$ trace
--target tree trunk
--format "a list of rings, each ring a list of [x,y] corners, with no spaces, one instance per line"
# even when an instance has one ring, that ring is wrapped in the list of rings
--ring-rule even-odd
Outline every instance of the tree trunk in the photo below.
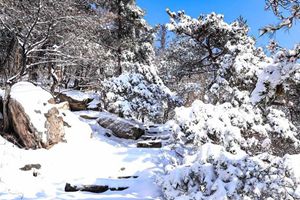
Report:
[[[53,95],[58,84],[58,80],[56,74],[55,76],[54,70],[51,74],[52,80],[53,80],[50,90],[50,91]]]
[[[160,25],[159,39],[160,45],[159,50],[160,52],[158,53],[160,53],[164,52],[166,48],[167,34],[167,29],[166,25]]]
[[[122,52],[121,45],[118,49],[118,64],[116,73],[117,75],[118,76],[122,74],[122,59],[121,61]]]
[[[122,42],[122,19],[121,21],[122,13],[121,5],[122,1],[120,0],[119,0],[118,5],[118,22],[117,20],[118,26],[118,41],[119,45],[117,51],[118,62],[118,66],[116,67],[118,67],[116,72],[118,76],[122,74],[122,46],[121,48]]]
[[[11,88],[11,85],[7,84],[6,86],[4,99],[3,100],[3,131],[6,132],[10,131],[10,121],[8,115],[8,105]]]
[[[10,120],[8,116],[8,103],[12,84],[19,78],[21,74],[18,74],[17,71],[19,71],[24,68],[23,66],[25,61],[24,56],[22,50],[20,52],[20,48],[17,37],[15,33],[7,29],[1,29],[0,32],[0,67],[5,70],[4,71],[6,80],[5,81],[5,94],[3,100],[3,127],[3,131],[6,132],[10,131]]]

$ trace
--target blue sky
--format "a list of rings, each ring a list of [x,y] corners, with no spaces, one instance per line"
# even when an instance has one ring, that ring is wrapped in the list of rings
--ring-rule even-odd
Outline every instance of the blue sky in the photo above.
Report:
[[[259,29],[265,25],[277,22],[276,18],[271,11],[264,11],[265,1],[263,0],[137,0],[137,4],[146,11],[145,19],[152,25],[160,23],[165,23],[169,22],[169,18],[165,11],[166,8],[170,8],[171,11],[175,11],[184,10],[186,14],[196,18],[201,14],[205,14],[215,12],[220,14],[224,14],[226,22],[231,22],[241,15],[247,20],[250,28],[250,35],[257,37],[259,36]],[[288,31],[278,31],[274,37],[281,45],[285,47],[292,48],[294,44],[300,42],[300,20],[298,24]],[[257,39],[257,46],[265,46],[269,40],[269,36],[265,35]]]

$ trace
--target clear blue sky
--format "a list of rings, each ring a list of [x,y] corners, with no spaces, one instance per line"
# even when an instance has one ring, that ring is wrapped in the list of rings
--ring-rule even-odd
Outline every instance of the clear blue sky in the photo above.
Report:
[[[215,12],[220,14],[224,14],[226,22],[231,22],[241,15],[247,20],[250,28],[250,35],[257,37],[259,36],[259,29],[265,25],[277,22],[276,18],[271,11],[264,11],[265,4],[265,0],[137,0],[137,4],[146,11],[145,19],[152,25],[169,22],[169,18],[165,11],[166,8],[170,8],[171,11],[175,11],[184,10],[186,14],[196,18],[201,14],[205,14]],[[281,45],[285,47],[292,48],[294,44],[300,42],[300,20],[297,25],[287,32],[288,31],[279,31],[274,37]],[[257,39],[258,46],[265,46],[269,40],[269,36],[265,35]]]

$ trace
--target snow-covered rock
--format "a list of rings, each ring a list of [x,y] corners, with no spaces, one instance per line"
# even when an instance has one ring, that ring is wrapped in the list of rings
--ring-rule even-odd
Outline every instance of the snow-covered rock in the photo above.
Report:
[[[61,102],[65,101],[69,102],[70,108],[73,111],[87,110],[89,103],[93,101],[93,97],[92,99],[91,96],[87,94],[77,90],[69,90],[71,91],[66,91],[59,93],[57,97],[59,98]]]
[[[144,128],[142,124],[134,120],[129,120],[118,117],[116,115],[108,113],[102,112],[100,116],[97,120],[99,124],[103,127],[111,130],[115,136],[120,137],[118,138],[133,139],[137,139],[142,136],[145,132]]]
[[[18,140],[19,145],[27,149],[48,148],[57,143],[63,140],[70,142],[74,142],[83,141],[91,136],[92,131],[89,125],[79,120],[79,118],[69,110],[69,106],[67,102],[56,104],[51,94],[41,88],[34,85],[28,82],[19,82],[12,86],[8,105],[9,113],[9,117],[11,120],[12,128],[14,129],[15,135]]]
[[[39,87],[37,87],[30,83],[26,82],[19,82],[12,86],[8,106],[9,112],[9,116],[12,122],[12,126],[19,141],[18,141],[21,147],[34,149],[39,148],[48,148],[62,140],[65,134],[64,129],[64,125],[63,118],[58,108],[53,104],[54,100],[51,94]]]

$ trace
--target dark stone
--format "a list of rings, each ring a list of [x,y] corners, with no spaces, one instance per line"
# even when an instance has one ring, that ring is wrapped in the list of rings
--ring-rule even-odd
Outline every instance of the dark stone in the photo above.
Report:
[[[124,187],[110,187],[106,185],[102,186],[103,185],[90,185],[74,186],[70,185],[72,184],[66,183],[65,188],[65,192],[75,192],[80,191],[96,193],[103,193],[109,190],[112,191],[120,191],[130,188],[126,186]]]
[[[36,177],[40,174],[38,172],[34,171],[33,174],[34,177]]]
[[[133,139],[135,140],[139,138],[143,135],[145,134],[145,132],[143,124],[133,120],[129,120],[118,117],[116,115],[108,113],[102,112],[100,116],[97,120],[98,124],[107,129],[110,129],[116,137],[127,139]]]
[[[138,142],[137,145],[138,148],[161,148],[162,146],[162,142],[160,141],[150,141],[146,142],[142,141],[144,142]]]
[[[74,186],[70,185],[72,184],[66,183],[65,188],[65,192],[71,192],[82,191],[96,193],[101,193],[105,192],[109,190],[109,188],[106,184],[105,186],[99,185],[90,185]]]
[[[20,170],[25,171],[30,171],[32,169],[40,169],[41,167],[41,165],[39,164],[26,164],[24,167],[20,168]]]
[[[90,120],[94,120],[98,119],[98,117],[94,117],[86,115],[80,115],[81,118]]]
[[[139,177],[137,176],[119,176],[118,179],[127,179],[134,178],[135,179]]]
[[[122,191],[127,189],[130,187],[118,187],[116,188],[109,188],[109,190],[114,191]]]

